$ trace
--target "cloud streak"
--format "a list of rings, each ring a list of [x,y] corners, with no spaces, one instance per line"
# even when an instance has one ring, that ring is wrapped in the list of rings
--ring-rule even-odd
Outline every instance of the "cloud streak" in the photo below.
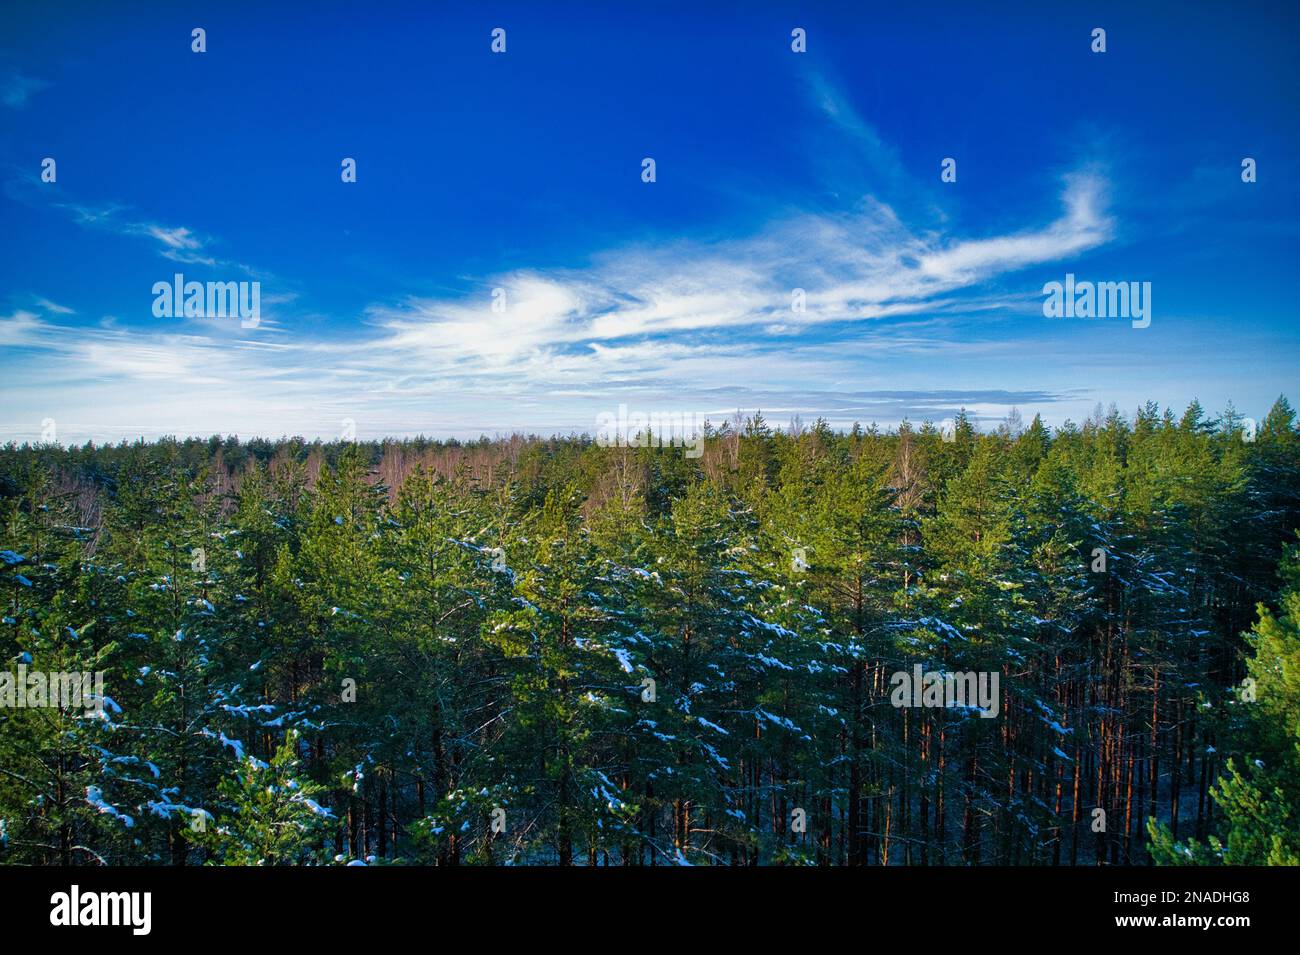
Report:
[[[540,274],[526,270],[490,278],[477,298],[447,299],[412,298],[392,305],[374,304],[367,315],[383,334],[359,346],[373,356],[395,351],[433,362],[475,362],[480,373],[508,372],[582,348],[595,355],[613,355],[629,343],[647,340],[687,343],[705,341],[710,333],[742,331],[741,339],[794,334],[809,326],[837,323],[846,325],[902,317],[940,314],[969,304],[953,296],[1029,266],[1066,259],[1107,242],[1113,227],[1104,207],[1104,183],[1094,175],[1079,174],[1066,181],[1060,216],[1045,226],[1008,235],[971,239],[948,239],[909,232],[891,208],[870,200],[852,214],[808,216],[777,223],[755,236],[711,244],[684,241],[663,247],[634,247],[607,254],[589,268]],[[506,310],[493,311],[491,288],[504,289]],[[803,290],[805,308],[794,308],[795,289]]]
[[[490,430],[584,430],[599,409],[627,401],[646,406],[685,408],[720,419],[740,404],[790,410],[807,418],[822,414],[895,420],[914,414],[950,414],[957,399],[995,413],[999,403],[1057,400],[1046,392],[922,389],[897,393],[862,388],[863,355],[987,353],[1007,345],[950,341],[948,321],[964,313],[1024,307],[1023,297],[990,294],[985,284],[1028,266],[1076,254],[1106,242],[1113,228],[1104,208],[1104,182],[1081,173],[1067,179],[1056,219],[1008,235],[973,238],[915,233],[886,205],[867,199],[849,213],[801,216],[774,223],[752,236],[711,243],[684,240],[659,246],[632,246],[603,253],[582,269],[513,272],[485,279],[477,293],[458,297],[412,297],[372,304],[349,332],[322,340],[283,320],[252,331],[216,319],[174,320],[165,328],[106,322],[91,328],[66,326],[64,307],[45,302],[42,315],[22,310],[0,320],[0,346],[28,357],[14,363],[14,383],[63,405],[58,412],[99,437],[123,436],[124,423],[157,417],[148,434],[229,431],[332,435],[343,416],[370,423],[374,434],[448,430],[468,436]],[[80,221],[150,238],[168,258],[201,255],[210,241],[190,229],[128,220],[114,207],[71,207]],[[57,415],[29,395],[27,421]],[[795,287],[806,291],[806,310],[790,307]],[[504,289],[505,310],[494,310],[493,289]]]
[[[55,209],[83,228],[152,240],[159,255],[174,262],[204,266],[208,268],[234,270],[247,275],[264,278],[269,275],[243,263],[220,258],[210,253],[215,241],[187,227],[166,225],[155,221],[143,220],[130,215],[131,207],[111,202],[95,204],[72,201],[60,198],[62,192],[55,193],[35,175],[10,169],[14,173],[5,183],[5,193],[10,199],[37,208],[47,207]]]
[[[50,83],[41,79],[26,76],[20,73],[12,73],[0,81],[0,99],[6,107],[17,110],[25,108],[34,95],[50,87]]]

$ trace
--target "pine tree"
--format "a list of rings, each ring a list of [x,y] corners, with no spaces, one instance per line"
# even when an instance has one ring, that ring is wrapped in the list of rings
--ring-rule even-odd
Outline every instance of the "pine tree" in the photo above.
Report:
[[[1148,820],[1154,859],[1163,864],[1300,865],[1300,548],[1282,564],[1285,583],[1277,615],[1261,603],[1249,642],[1253,654],[1246,663],[1248,672],[1233,701],[1239,729],[1234,750],[1226,765],[1227,775],[1219,778],[1211,794],[1225,814],[1221,834],[1211,834],[1206,845],[1193,838],[1179,843],[1169,829],[1153,817]]]
[[[219,814],[209,823],[206,815],[196,818],[185,836],[212,852],[211,864],[270,866],[310,863],[321,860],[321,826],[333,814],[315,801],[322,788],[303,776],[298,750],[300,739],[296,731],[288,732],[269,763],[248,755],[238,760],[231,776],[224,777],[218,786]]]

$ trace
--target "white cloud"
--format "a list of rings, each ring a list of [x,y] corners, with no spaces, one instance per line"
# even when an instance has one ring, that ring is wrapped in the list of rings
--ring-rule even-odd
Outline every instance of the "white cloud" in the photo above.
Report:
[[[960,242],[944,250],[925,256],[920,264],[923,273],[945,283],[966,284],[996,273],[1066,258],[1102,244],[1111,237],[1113,223],[1104,213],[1104,183],[1097,175],[1080,174],[1070,178],[1064,197],[1067,213],[1044,229],[1006,236]]]
[[[1081,173],[1065,183],[1062,213],[1045,225],[978,239],[910,229],[888,205],[868,199],[848,213],[797,216],[773,223],[753,235],[716,242],[688,241],[610,250],[586,267],[489,275],[468,295],[376,301],[352,329],[295,327],[290,315],[247,331],[231,320],[114,321],[94,328],[55,324],[61,306],[45,307],[46,319],[24,311],[0,319],[0,347],[20,347],[34,352],[10,363],[10,384],[21,396],[8,409],[2,425],[18,435],[48,415],[62,421],[61,434],[103,438],[166,433],[337,434],[340,418],[353,418],[364,435],[425,431],[467,435],[523,427],[543,431],[591,428],[595,413],[628,402],[700,412],[763,397],[791,406],[782,395],[850,392],[865,387],[874,362],[925,355],[955,356],[988,352],[987,342],[952,342],[945,316],[1024,308],[1024,294],[998,295],[986,286],[1027,266],[1072,256],[1107,241],[1112,232],[1100,177]],[[87,221],[156,241],[167,257],[205,256],[209,241],[187,227],[125,222],[112,210],[83,210]],[[806,290],[807,311],[791,310],[791,289]],[[493,288],[505,289],[506,310],[493,311]],[[835,323],[829,337],[801,334]]]
[[[43,80],[14,73],[4,79],[0,84],[0,98],[8,108],[21,109],[25,107],[33,95],[49,87],[50,83]]]
[[[186,250],[198,249],[204,244],[194,236],[190,229],[184,227],[168,228],[156,225],[149,225],[142,227],[147,234],[159,240],[171,249]]]
[[[36,305],[44,311],[48,313],[67,315],[68,314],[75,314],[75,310],[43,298],[36,299]]]

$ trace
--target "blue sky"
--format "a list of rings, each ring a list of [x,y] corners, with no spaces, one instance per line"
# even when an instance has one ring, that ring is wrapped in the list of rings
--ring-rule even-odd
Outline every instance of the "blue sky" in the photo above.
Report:
[[[51,418],[61,442],[212,433],[338,437],[347,418],[358,436],[593,431],[599,414],[628,408],[722,418],[759,408],[775,423],[823,416],[838,425],[945,419],[963,405],[992,425],[1013,406],[1058,425],[1112,401],[1129,413],[1148,398],[1180,409],[1191,399],[1261,418],[1279,392],[1300,401],[1295,269],[1300,246],[1297,15],[1289,5],[1173,3],[1164,13],[1123,4],[684,4],[570,4],[377,5],[317,4],[8,4],[0,16],[0,440],[35,440]],[[1045,319],[1042,286],[1072,272],[1081,280],[1151,282],[1151,327],[1122,320]],[[262,321],[250,330],[234,318],[155,318],[152,287],[180,272],[190,281],[259,281]],[[1257,160],[1258,182],[1241,182],[1242,158]],[[1092,28],[1106,29],[1107,52],[1090,52]],[[341,182],[342,158],[356,158],[357,182]],[[191,52],[192,28],[207,30],[207,52]],[[957,182],[941,182],[940,162],[957,159]],[[793,28],[807,30],[807,53],[790,50]],[[57,160],[57,181],[41,182],[43,158]],[[489,49],[495,27],[506,29],[506,53]],[[657,181],[642,182],[642,158],[655,158]],[[806,311],[791,311],[794,287],[806,289]],[[505,312],[492,311],[494,288],[505,289]]]

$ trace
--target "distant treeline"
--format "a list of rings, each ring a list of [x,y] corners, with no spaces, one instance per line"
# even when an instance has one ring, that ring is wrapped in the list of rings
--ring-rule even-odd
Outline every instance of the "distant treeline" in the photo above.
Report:
[[[1131,419],[1115,411],[1054,430],[1014,419],[983,435],[962,414],[954,427],[832,430],[824,421],[774,431],[758,413],[709,430],[698,458],[677,447],[603,448],[587,437],[333,443],[212,438],[79,447],[0,447],[0,652],[10,675],[0,689],[0,864],[293,864],[880,864],[1300,863],[1300,564],[1287,556],[1300,526],[1300,433],[1284,397],[1256,428],[1230,412],[1211,420],[1195,402],[1180,415],[1148,403]],[[890,678],[923,671],[997,676],[996,716],[969,706],[897,706]],[[96,712],[40,704],[16,677],[24,674],[102,673],[106,697]]]

